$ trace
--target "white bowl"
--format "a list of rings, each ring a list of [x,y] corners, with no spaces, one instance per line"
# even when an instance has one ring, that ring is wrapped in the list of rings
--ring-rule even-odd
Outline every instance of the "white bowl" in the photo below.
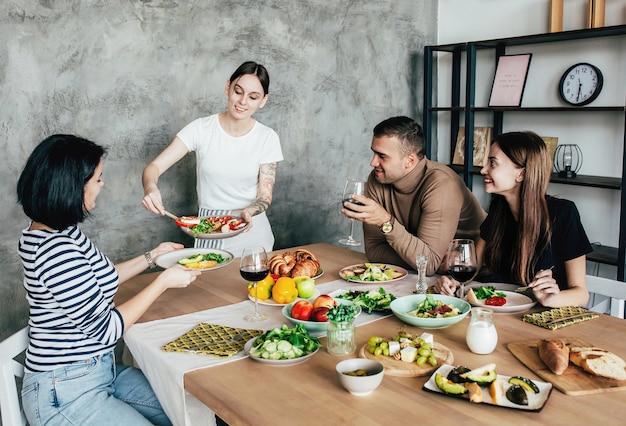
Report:
[[[383,380],[384,374],[384,366],[379,362],[374,360],[362,358],[352,358],[340,362],[336,365],[336,369],[340,383],[347,390],[352,394],[358,396],[364,396],[369,394],[377,388]],[[368,371],[368,376],[352,376],[344,373],[355,371],[361,369]]]
[[[448,327],[457,323],[464,319],[470,311],[471,306],[467,301],[451,296],[436,294],[431,295],[435,300],[439,300],[460,310],[460,314],[455,316],[440,318],[421,318],[406,314],[417,309],[417,305],[425,299],[427,295],[419,294],[417,295],[410,295],[398,298],[391,302],[390,307],[395,316],[404,322],[421,328],[432,329]]]

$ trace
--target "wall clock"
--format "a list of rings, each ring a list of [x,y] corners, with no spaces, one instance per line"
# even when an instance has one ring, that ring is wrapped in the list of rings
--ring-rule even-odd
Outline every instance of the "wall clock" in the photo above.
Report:
[[[583,106],[589,104],[597,98],[601,91],[603,84],[603,77],[599,68],[589,63],[577,63],[568,68],[561,78],[559,86],[560,94],[563,100],[568,103],[575,106]]]

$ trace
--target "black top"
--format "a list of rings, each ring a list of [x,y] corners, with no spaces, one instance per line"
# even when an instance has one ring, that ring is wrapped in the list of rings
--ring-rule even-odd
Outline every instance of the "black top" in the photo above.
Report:
[[[568,285],[565,272],[565,262],[589,253],[593,250],[580,220],[580,216],[575,204],[568,200],[546,196],[547,204],[552,226],[551,244],[540,253],[534,252],[538,258],[534,274],[543,269],[547,269],[554,266],[552,274],[561,289],[567,289]],[[511,259],[513,246],[518,240],[516,224],[511,212],[507,210],[510,216],[507,221],[510,225],[505,232],[505,243],[503,247],[504,257]],[[517,283],[511,276],[511,270],[504,271],[491,271],[492,275],[481,277],[481,281],[506,282],[526,285],[528,283]],[[481,226],[481,238],[487,242],[491,239],[493,221],[498,220],[489,214]],[[512,262],[503,262],[503,264],[512,264]]]

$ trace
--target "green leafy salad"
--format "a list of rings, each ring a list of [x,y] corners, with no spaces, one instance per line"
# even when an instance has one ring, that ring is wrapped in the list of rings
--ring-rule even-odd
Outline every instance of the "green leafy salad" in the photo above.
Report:
[[[386,292],[381,286],[376,290],[351,290],[335,297],[347,300],[351,300],[369,314],[370,314],[374,311],[383,312],[389,312],[391,302],[397,298],[394,295]]]
[[[417,304],[417,309],[406,313],[408,315],[423,318],[443,318],[460,315],[460,311],[459,309],[450,305],[446,304],[440,300],[436,300],[431,294],[427,294],[424,300]]]
[[[477,299],[486,299],[497,296],[498,297],[506,297],[506,294],[498,291],[497,292],[494,286],[481,286],[476,289],[472,289]]]
[[[316,337],[310,336],[308,332],[303,325],[299,324],[293,328],[283,325],[279,328],[275,328],[256,338],[250,350],[250,355],[254,357],[273,360],[285,360],[297,358],[307,355],[314,352],[321,346],[319,341]]]

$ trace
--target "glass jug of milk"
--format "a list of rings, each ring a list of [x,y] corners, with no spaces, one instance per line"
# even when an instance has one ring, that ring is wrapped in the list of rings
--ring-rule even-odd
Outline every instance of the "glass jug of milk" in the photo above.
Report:
[[[493,319],[493,310],[480,307],[475,307],[471,309],[471,318],[466,335],[466,342],[469,348],[473,353],[480,354],[489,354],[495,349],[498,339],[497,331]]]

